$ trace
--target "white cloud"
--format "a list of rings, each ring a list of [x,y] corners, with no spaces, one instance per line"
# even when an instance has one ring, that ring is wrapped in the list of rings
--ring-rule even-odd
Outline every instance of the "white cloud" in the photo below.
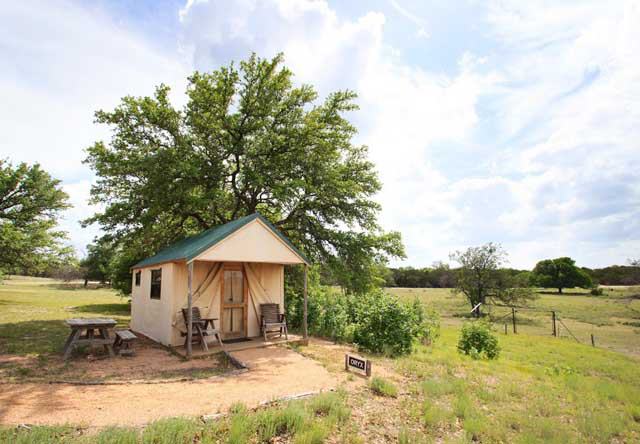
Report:
[[[99,108],[112,109],[122,96],[150,94],[154,86],[162,82],[183,87],[187,71],[176,55],[168,56],[131,31],[117,25],[112,18],[99,9],[91,9],[64,2],[3,2],[0,6],[0,57],[3,67],[0,71],[0,120],[2,127],[0,134],[0,155],[14,161],[39,162],[55,177],[62,179],[75,207],[65,215],[64,227],[70,232],[73,245],[81,252],[96,230],[80,229],[77,220],[88,216],[92,211],[85,201],[91,181],[91,171],[81,163],[85,156],[83,150],[97,140],[108,138],[107,130],[93,124],[93,113]]]
[[[0,150],[14,160],[41,161],[48,170],[65,179],[65,188],[79,205],[64,221],[74,235],[74,245],[82,248],[91,234],[79,234],[76,221],[92,212],[83,203],[91,179],[90,172],[80,164],[83,148],[107,134],[91,123],[96,108],[112,108],[124,94],[147,95],[158,82],[168,83],[176,88],[175,102],[183,101],[184,80],[192,66],[203,71],[246,58],[253,51],[266,58],[284,51],[287,66],[296,74],[295,81],[314,84],[322,95],[343,87],[358,91],[361,110],[350,116],[361,132],[356,141],[368,145],[385,187],[378,197],[383,206],[382,221],[385,228],[402,231],[412,265],[425,265],[448,256],[451,250],[488,241],[504,242],[514,266],[530,267],[540,257],[571,254],[583,265],[603,265],[622,261],[640,248],[640,126],[640,8],[637,2],[494,2],[467,32],[492,40],[490,47],[459,53],[457,69],[429,71],[401,57],[405,49],[390,46],[385,38],[386,23],[393,19],[411,23],[418,37],[428,36],[428,15],[419,16],[399,0],[388,3],[390,15],[371,10],[354,19],[344,19],[324,1],[259,0],[189,0],[177,14],[181,54],[152,46],[147,39],[120,25],[105,12],[68,3],[6,3],[0,6],[0,57],[5,61],[0,76],[0,123]]]
[[[270,0],[262,2],[248,1],[237,3],[232,8],[215,1],[190,1],[180,13],[184,28],[184,45],[190,48],[199,69],[210,69],[222,63],[243,58],[251,51],[267,57],[281,51],[285,53],[286,63],[296,75],[297,81],[313,83],[324,94],[339,88],[355,89],[359,94],[360,111],[353,116],[361,132],[358,140],[370,147],[370,153],[380,172],[384,188],[379,198],[383,205],[382,221],[386,228],[401,230],[408,245],[411,260],[419,259],[441,240],[451,242],[453,231],[447,236],[440,235],[444,228],[460,223],[458,212],[449,199],[450,195],[440,190],[448,184],[446,177],[432,166],[428,149],[431,143],[446,140],[464,140],[478,119],[475,107],[480,93],[490,89],[497,80],[496,74],[479,74],[472,70],[484,61],[467,54],[462,58],[458,74],[453,77],[428,72],[408,65],[398,58],[393,50],[384,44],[384,25],[386,18],[380,13],[370,12],[353,21],[339,19],[325,2],[295,2]]]
[[[396,0],[390,0],[390,3],[394,10],[398,12],[399,14],[413,23],[417,26],[416,36],[419,38],[428,38],[430,35],[426,28],[426,20],[418,15],[410,11],[403,6]]]
[[[591,265],[619,264],[637,248],[640,208],[640,190],[637,185],[640,174],[640,128],[637,124],[640,110],[640,31],[636,25],[640,20],[640,9],[637,3],[628,2],[617,6],[600,2],[572,4],[554,2],[543,6],[519,2],[501,2],[495,4],[489,16],[495,35],[511,50],[500,71],[504,80],[497,100],[503,140],[509,140],[502,170],[510,177],[504,189],[498,192],[487,185],[485,194],[505,206],[494,221],[503,232],[502,240],[517,252],[516,259],[520,265],[529,266],[538,258],[554,255],[575,255],[579,262]],[[479,229],[475,221],[461,231],[474,235],[492,234],[490,230]]]

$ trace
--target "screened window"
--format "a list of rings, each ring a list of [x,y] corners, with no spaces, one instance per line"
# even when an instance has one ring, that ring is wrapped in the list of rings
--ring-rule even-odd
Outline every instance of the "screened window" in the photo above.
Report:
[[[161,291],[161,287],[162,269],[151,270],[151,272],[150,299],[160,299]]]
[[[141,271],[137,271],[135,274],[135,286],[140,286],[141,280]]]

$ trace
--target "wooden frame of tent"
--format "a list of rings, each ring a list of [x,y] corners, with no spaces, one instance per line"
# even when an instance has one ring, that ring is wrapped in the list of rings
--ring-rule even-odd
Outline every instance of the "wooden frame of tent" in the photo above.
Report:
[[[193,313],[193,269],[194,261],[188,262],[188,283],[187,306],[187,324],[186,347],[186,356],[189,360],[193,354],[192,338],[193,340],[193,321],[192,317]],[[303,304],[303,340],[308,341],[308,296],[307,292],[308,280],[308,264],[304,263],[304,268]]]
[[[185,346],[186,358],[192,358],[194,333],[192,308],[199,302],[202,311],[202,301],[209,301],[206,316],[220,321],[218,327],[224,337],[239,337],[244,340],[260,336],[260,316],[257,307],[261,303],[278,303],[284,312],[284,265],[304,265],[303,314],[303,341],[308,339],[307,318],[307,285],[309,261],[293,244],[262,216],[256,213],[185,239],[140,262],[133,266],[132,315],[131,328],[156,341],[172,347],[180,346],[186,338]],[[182,309],[186,309],[186,323],[182,316]]]

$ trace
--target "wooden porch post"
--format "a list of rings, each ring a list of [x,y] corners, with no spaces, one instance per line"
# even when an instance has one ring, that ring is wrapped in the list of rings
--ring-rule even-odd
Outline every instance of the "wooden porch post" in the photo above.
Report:
[[[304,266],[304,281],[303,300],[304,298],[303,305],[303,337],[306,341],[308,338],[308,300],[307,296],[308,278],[308,266],[306,263]]]
[[[188,291],[187,324],[187,349],[186,351],[187,355],[187,359],[190,359],[192,355],[192,291],[193,269],[193,262],[188,262]]]

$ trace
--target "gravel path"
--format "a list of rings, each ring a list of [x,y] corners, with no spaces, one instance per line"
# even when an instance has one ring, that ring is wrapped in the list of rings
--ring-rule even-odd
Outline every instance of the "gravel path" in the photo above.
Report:
[[[101,427],[111,425],[141,426],[161,417],[194,416],[224,411],[234,402],[243,402],[250,408],[264,401],[311,391],[327,390],[336,387],[337,379],[318,363],[291,350],[278,347],[270,347],[234,352],[234,356],[249,365],[249,371],[238,375],[205,379],[189,382],[92,386],[79,386],[64,384],[0,384],[0,424],[71,424],[90,427]]]

